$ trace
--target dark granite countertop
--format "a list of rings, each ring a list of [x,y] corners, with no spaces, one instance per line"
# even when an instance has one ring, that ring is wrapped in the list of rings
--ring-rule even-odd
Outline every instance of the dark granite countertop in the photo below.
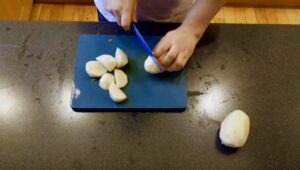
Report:
[[[188,65],[188,82],[189,108],[182,113],[74,113],[69,106],[76,46],[79,35],[84,33],[99,34],[125,34],[116,25],[99,23],[17,22],[1,21],[0,26],[0,169],[181,169],[299,169],[300,163],[300,26],[274,25],[211,25]],[[251,118],[251,128],[248,140],[244,147],[236,151],[221,148],[217,136],[220,123],[227,114],[236,109],[243,109]],[[144,35],[160,35],[177,25],[143,24],[140,27]]]

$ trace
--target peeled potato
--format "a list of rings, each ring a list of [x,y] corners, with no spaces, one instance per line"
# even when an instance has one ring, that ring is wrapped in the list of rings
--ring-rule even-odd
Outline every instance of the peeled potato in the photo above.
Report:
[[[157,74],[161,72],[158,66],[154,63],[153,59],[149,56],[148,57],[145,61],[144,64],[144,68],[148,73],[153,74]]]
[[[126,74],[121,70],[119,69],[115,69],[114,72],[115,77],[116,81],[116,83],[117,87],[121,88],[125,87],[128,83],[128,78]]]
[[[116,102],[121,102],[127,99],[127,97],[123,91],[119,88],[117,86],[115,83],[112,83],[109,87],[109,93],[112,100]]]
[[[97,62],[98,61],[110,72],[114,70],[118,63],[117,58],[116,60],[113,56],[105,54],[103,55],[102,55],[96,58]]]
[[[110,73],[104,73],[106,74],[102,75],[101,79],[100,77],[99,86],[104,90],[108,90],[110,85],[115,82],[115,80],[114,76]]]
[[[117,48],[115,53],[115,57],[118,62],[117,67],[118,68],[124,67],[128,62],[128,58],[126,54],[125,55],[124,51],[119,48]]]
[[[219,136],[223,144],[229,147],[237,148],[240,147],[244,146],[245,143],[248,137],[249,132],[250,128],[250,120],[247,114],[242,111],[238,110],[236,110],[232,112],[222,121]]]
[[[88,75],[93,78],[98,78],[100,77],[107,72],[107,69],[97,61],[90,61],[86,63],[85,69]]]

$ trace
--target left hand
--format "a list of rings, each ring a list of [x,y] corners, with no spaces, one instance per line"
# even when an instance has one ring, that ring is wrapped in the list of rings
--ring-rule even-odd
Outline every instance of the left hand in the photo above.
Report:
[[[123,27],[126,31],[130,30],[130,26],[131,22],[137,22],[137,0],[104,0],[103,2],[104,8],[114,15],[116,18],[118,25]]]
[[[193,28],[186,26],[181,26],[176,29],[167,33],[160,41],[156,46],[154,49],[154,54],[158,60],[165,69],[170,72],[178,71],[184,68],[187,62],[191,56],[194,50],[197,43],[202,36],[203,33],[205,29],[204,28],[201,34],[196,34],[193,30]]]

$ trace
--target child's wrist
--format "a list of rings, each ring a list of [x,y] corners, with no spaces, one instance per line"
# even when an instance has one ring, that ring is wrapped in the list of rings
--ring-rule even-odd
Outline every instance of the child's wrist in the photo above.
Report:
[[[207,25],[197,24],[187,24],[183,23],[179,28],[184,30],[192,34],[193,34],[193,35],[198,41],[201,38],[203,34],[207,27]]]

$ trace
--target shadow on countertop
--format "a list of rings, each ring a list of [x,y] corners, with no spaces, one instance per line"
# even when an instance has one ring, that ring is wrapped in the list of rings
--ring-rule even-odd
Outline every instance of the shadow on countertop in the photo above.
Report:
[[[220,151],[220,152],[224,154],[229,155],[236,153],[239,149],[237,148],[231,148],[224,145],[223,145],[219,136],[220,128],[219,128],[216,134],[215,141],[215,145],[216,149]]]

